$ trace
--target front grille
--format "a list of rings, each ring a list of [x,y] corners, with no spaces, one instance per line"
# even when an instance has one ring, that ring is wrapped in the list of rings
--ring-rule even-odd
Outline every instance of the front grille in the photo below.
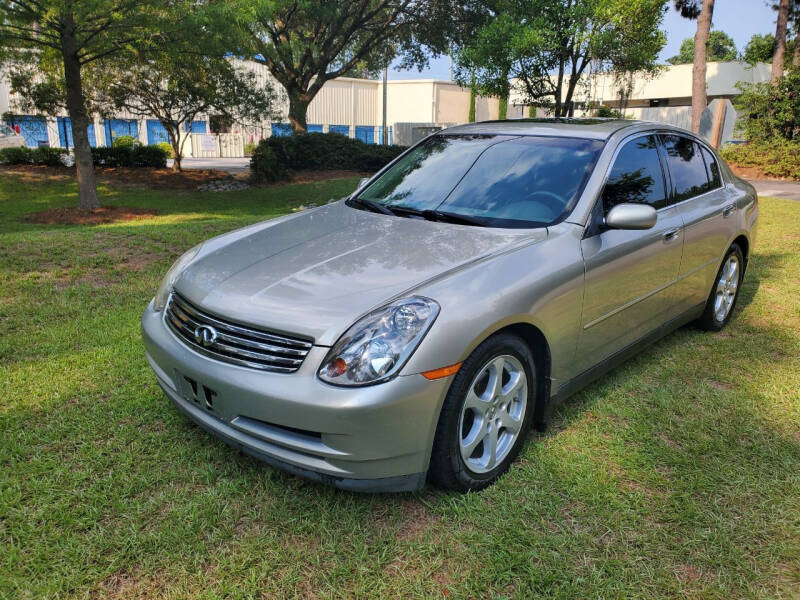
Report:
[[[170,328],[188,345],[197,351],[211,357],[234,364],[273,372],[288,373],[294,372],[299,368],[312,346],[312,342],[255,329],[230,322],[204,312],[173,291],[165,312],[165,319]]]

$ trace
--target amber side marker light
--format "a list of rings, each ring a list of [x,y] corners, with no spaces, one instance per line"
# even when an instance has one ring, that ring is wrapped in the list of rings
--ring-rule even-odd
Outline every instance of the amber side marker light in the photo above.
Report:
[[[455,374],[460,368],[463,362],[459,362],[459,363],[452,365],[428,371],[421,373],[426,379],[433,380],[443,378]]]

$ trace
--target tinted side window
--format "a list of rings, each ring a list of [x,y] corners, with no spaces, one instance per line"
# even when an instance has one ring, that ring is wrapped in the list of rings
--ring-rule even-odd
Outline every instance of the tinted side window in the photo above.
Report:
[[[619,152],[609,175],[603,191],[603,208],[606,213],[618,203],[647,203],[658,209],[666,205],[666,197],[663,176],[655,136],[643,136],[626,143]]]
[[[704,147],[701,146],[701,151],[706,163],[707,171],[710,181],[710,189],[715,189],[721,187],[721,178],[718,164],[711,152]]]
[[[711,188],[705,163],[702,157],[699,145],[689,138],[676,135],[663,135],[662,139],[667,157],[667,164],[670,172],[675,194],[674,201],[678,202],[706,192]]]

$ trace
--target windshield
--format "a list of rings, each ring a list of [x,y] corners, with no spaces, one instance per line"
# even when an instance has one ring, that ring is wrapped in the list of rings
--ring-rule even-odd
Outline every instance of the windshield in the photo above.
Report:
[[[603,146],[603,142],[596,140],[546,136],[472,135],[444,135],[433,136],[411,150],[357,195],[357,200],[374,202],[393,210],[430,211],[465,217],[485,226],[517,228],[546,226],[555,222],[570,209],[585,183]]]

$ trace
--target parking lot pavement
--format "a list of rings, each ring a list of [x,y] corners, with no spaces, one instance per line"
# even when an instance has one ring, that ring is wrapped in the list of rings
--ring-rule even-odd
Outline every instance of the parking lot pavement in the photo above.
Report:
[[[182,168],[187,169],[214,169],[228,172],[233,174],[247,172],[249,169],[249,157],[243,157],[241,158],[184,158],[182,161]],[[171,166],[172,161],[170,160],[167,166]]]
[[[756,189],[760,196],[768,196],[800,201],[800,182],[765,180],[748,180]]]

